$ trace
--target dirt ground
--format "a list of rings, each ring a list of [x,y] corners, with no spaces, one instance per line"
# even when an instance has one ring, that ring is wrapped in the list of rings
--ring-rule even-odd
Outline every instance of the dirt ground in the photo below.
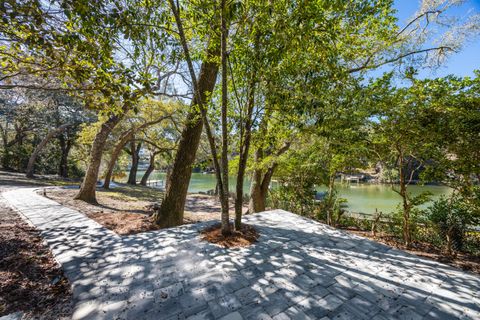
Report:
[[[42,240],[37,230],[29,225],[0,198],[0,316],[20,311],[25,313],[25,318],[34,319],[70,319],[72,308],[71,300],[72,296],[68,280],[64,277],[63,272]]]
[[[407,247],[390,236],[379,234],[374,237],[372,236],[371,232],[348,229],[346,230],[350,232],[373,240],[402,250],[419,256],[424,257],[444,263],[448,264],[460,269],[480,274],[480,256],[476,256],[459,253],[456,257],[447,257],[439,250],[431,245],[424,243],[414,243],[411,248],[407,248]]]
[[[71,208],[78,210],[99,223],[121,235],[131,234],[158,229],[151,218],[152,210],[152,204],[161,202],[163,195],[160,190],[141,186],[132,186],[120,185],[110,190],[97,189],[97,198],[98,204],[91,204],[81,201],[73,199],[78,190],[77,188],[66,189],[64,188],[48,188],[42,189],[38,192],[45,195],[49,198]],[[215,220],[220,218],[220,204],[216,197],[199,194],[188,194],[185,208],[184,223],[193,223],[203,221]],[[233,214],[233,202],[231,209]]]

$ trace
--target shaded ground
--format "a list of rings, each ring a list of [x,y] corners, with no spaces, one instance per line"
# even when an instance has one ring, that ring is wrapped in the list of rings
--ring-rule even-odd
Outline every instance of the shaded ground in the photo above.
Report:
[[[110,190],[97,189],[97,198],[98,204],[91,204],[81,201],[73,199],[78,191],[77,189],[51,188],[39,190],[41,194],[45,194],[47,197],[60,203],[68,207],[78,210],[97,222],[121,235],[131,234],[158,229],[151,217],[153,211],[150,206],[154,203],[159,203],[163,197],[162,190],[141,186],[120,185]],[[219,219],[221,210],[219,201],[213,196],[198,194],[188,194],[186,203],[184,218],[185,224]],[[233,203],[231,211],[233,212]]]
[[[97,195],[98,205],[94,205],[72,199],[78,191],[79,182],[71,179],[63,179],[53,175],[37,175],[35,179],[29,179],[22,173],[0,170],[0,186],[5,190],[11,188],[21,187],[44,186],[46,189],[40,189],[39,193],[44,195],[68,207],[78,210],[99,223],[121,235],[125,235],[154,230],[158,229],[150,217],[152,213],[151,204],[160,202],[163,197],[162,190],[141,186],[134,186],[123,184],[116,184],[119,186],[109,190],[97,189]],[[184,220],[185,224],[220,219],[221,206],[217,198],[213,196],[200,194],[189,194],[185,205]],[[230,211],[234,213],[234,205],[232,200]],[[66,188],[53,188],[53,186],[62,186]],[[244,212],[248,209],[244,207]]]
[[[438,262],[416,256],[281,210],[245,216],[245,222],[255,227],[261,235],[256,243],[244,248],[226,249],[202,240],[199,233],[212,223],[202,223],[120,237],[74,210],[67,208],[34,193],[33,189],[19,189],[4,193],[4,197],[38,226],[73,285],[75,300],[73,319],[263,319],[267,320],[300,319],[322,319],[325,315],[330,319],[480,319],[479,277]]]
[[[157,229],[150,217],[151,210],[149,206],[163,197],[161,190],[140,186],[121,185],[111,190],[99,189],[97,194],[100,205],[91,205],[81,201],[71,200],[78,190],[74,189],[46,189],[47,196],[71,208],[78,210],[116,233],[124,235]],[[349,230],[354,233],[411,253],[448,264],[461,269],[471,271],[480,274],[480,257],[462,254],[449,260],[437,249],[425,244],[419,244],[413,249],[408,249],[390,237],[384,236],[371,237],[370,232]],[[185,224],[220,219],[220,205],[216,197],[200,194],[188,194],[185,210]],[[28,179],[21,173],[8,172],[0,170],[0,190],[21,186],[33,186],[72,185],[75,181],[60,179],[54,176],[40,176],[35,179]],[[231,209],[233,213],[233,202]]]
[[[12,187],[16,187],[47,186],[59,186],[70,185],[74,183],[78,183],[77,181],[70,179],[66,179],[60,178],[55,175],[37,175],[34,179],[30,179],[25,177],[25,173],[14,172],[10,171],[0,170],[0,190],[4,190]]]
[[[41,319],[68,319],[72,311],[72,294],[69,283],[63,275],[63,271],[53,258],[48,248],[43,242],[38,231],[29,225],[13,210],[9,207],[0,195],[0,316],[20,311],[24,312],[30,317],[37,317]]]
[[[408,248],[396,239],[390,236],[379,234],[373,238],[371,232],[355,230],[350,229],[349,232],[365,237],[369,238],[373,240],[405,251],[418,256],[424,257],[444,263],[448,264],[460,269],[473,272],[480,274],[480,256],[459,253],[454,257],[446,257],[444,252],[429,244],[425,243],[418,243],[420,242],[413,243],[411,248]]]

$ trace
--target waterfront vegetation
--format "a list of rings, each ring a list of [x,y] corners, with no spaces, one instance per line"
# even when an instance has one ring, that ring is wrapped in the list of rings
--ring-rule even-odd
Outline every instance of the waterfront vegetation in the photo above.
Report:
[[[454,17],[455,0],[422,1],[418,12],[406,23],[398,21],[392,1],[190,1],[13,1],[0,5],[0,128],[2,136],[0,155],[3,169],[25,172],[28,178],[47,173],[83,181],[72,198],[96,205],[98,181],[102,180],[102,190],[112,189],[112,181],[146,185],[155,169],[165,171],[164,191],[159,194],[149,222],[161,229],[185,224],[184,208],[193,169],[211,172],[215,180],[212,189],[219,202],[218,213],[222,236],[238,235],[242,230],[242,218],[248,205],[248,214],[278,207],[335,226],[385,235],[408,247],[427,242],[450,257],[460,252],[480,255],[478,227],[480,223],[480,70],[469,76],[421,77],[424,70],[441,67],[449,57],[462,49],[463,40],[475,38],[480,29],[478,15]],[[381,195],[369,196],[369,217],[358,217],[345,212],[353,207],[338,181],[341,175],[357,175],[387,188],[398,198],[398,205],[383,208]],[[131,201],[147,188],[121,190],[118,201]],[[424,184],[436,184],[448,190],[441,197],[430,194]],[[138,168],[143,162],[145,170],[139,177]],[[315,197],[315,191],[323,191],[321,197]],[[442,32],[431,32],[438,26]]]

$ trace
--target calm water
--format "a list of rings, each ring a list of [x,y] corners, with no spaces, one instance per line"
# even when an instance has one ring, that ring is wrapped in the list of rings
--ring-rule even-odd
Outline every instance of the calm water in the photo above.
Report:
[[[395,210],[401,199],[399,195],[393,191],[389,185],[373,184],[357,184],[343,185],[338,183],[337,187],[340,197],[346,198],[349,211],[368,213],[373,213],[377,209],[385,213]],[[189,187],[189,192],[209,191],[215,188],[216,182],[215,175],[211,174],[193,173],[191,179]],[[433,199],[449,193],[449,188],[442,186],[422,186],[412,185],[407,188],[412,194],[417,195],[424,191],[430,191],[433,195]],[[165,180],[165,173],[155,172],[151,176],[150,180]],[[235,191],[235,178],[229,179],[230,190]],[[245,180],[244,187],[245,192],[249,192],[250,182]],[[325,191],[326,187],[318,187],[317,191]],[[141,179],[143,172],[139,171],[137,179]]]

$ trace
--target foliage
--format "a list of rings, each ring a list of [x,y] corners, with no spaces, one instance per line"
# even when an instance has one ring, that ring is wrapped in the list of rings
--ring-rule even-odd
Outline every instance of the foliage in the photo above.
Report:
[[[334,189],[325,194],[324,198],[320,201],[319,206],[320,206],[317,218],[323,221],[330,222],[331,225],[337,225],[341,222],[344,215],[348,211],[347,199],[338,196],[338,192]]]
[[[339,220],[345,202],[336,194],[335,179],[340,173],[357,173],[371,166],[381,164],[382,170],[376,178],[389,181],[402,198],[402,205],[394,217],[393,232],[402,235],[407,243],[425,228],[424,212],[417,207],[426,197],[411,197],[406,187],[413,182],[432,181],[445,183],[456,190],[464,203],[477,203],[480,174],[480,72],[471,78],[417,79],[415,67],[437,62],[461,47],[462,40],[472,31],[478,30],[478,16],[473,15],[454,29],[444,13],[460,0],[423,1],[416,15],[403,27],[397,20],[393,0],[287,1],[222,1],[220,7],[216,1],[54,0],[8,0],[0,5],[0,127],[3,142],[0,151],[3,166],[23,171],[30,154],[47,133],[68,121],[75,125],[49,144],[37,162],[38,172],[55,173],[63,156],[71,173],[79,174],[90,165],[88,158],[100,128],[112,118],[124,117],[107,130],[97,158],[99,167],[103,150],[111,154],[124,134],[141,127],[130,139],[141,141],[150,154],[163,153],[162,166],[171,167],[181,133],[197,120],[192,114],[199,110],[211,149],[197,154],[197,163],[215,164],[218,173],[221,169],[214,153],[222,147],[222,168],[236,166],[230,170],[239,176],[238,192],[243,192],[242,181],[246,173],[255,177],[251,187],[268,186],[273,176],[281,185],[269,195],[272,204],[303,214],[321,218],[332,224]],[[197,93],[197,75],[199,63],[214,65],[215,77],[221,62],[222,85],[201,94],[209,98],[205,105],[198,100],[191,110],[185,106]],[[380,77],[367,73],[387,64],[397,64],[404,79],[396,79],[392,72]],[[325,198],[318,203],[312,195],[319,184],[329,188]],[[445,33],[439,41],[433,41],[431,28],[438,24]],[[170,120],[149,126],[143,126],[168,113]],[[117,169],[121,169],[131,160],[121,153]],[[189,174],[184,173],[182,183],[187,183]],[[435,212],[445,211],[440,202]],[[112,156],[103,158],[116,162]]]
[[[408,225],[409,231],[410,229],[411,242],[418,240],[424,239],[423,234],[426,221],[426,211],[415,206],[410,208],[409,214]],[[404,208],[400,204],[395,211],[393,211],[389,217],[389,222],[385,225],[388,234],[392,235],[397,239],[404,239]]]
[[[25,168],[32,151],[48,132],[64,124],[69,124],[68,128],[59,136],[55,140],[49,148],[48,152],[42,152],[36,164],[36,168],[39,173],[57,173],[62,152],[66,152],[63,148],[72,144],[76,137],[79,127],[83,124],[87,125],[93,118],[92,114],[84,109],[79,100],[60,92],[45,92],[28,89],[14,89],[0,92],[0,128],[2,132],[3,143],[1,150],[3,167],[23,171]]]
[[[309,189],[304,187],[299,189],[292,185],[287,185],[285,186],[281,186],[276,189],[270,190],[268,197],[268,206],[281,209],[312,218],[316,218],[319,214],[319,209],[317,205],[314,200],[315,189]]]
[[[453,193],[449,198],[443,197],[433,203],[429,210],[428,218],[437,231],[442,243],[445,245],[447,254],[451,255],[455,249],[455,251],[460,251],[464,249],[466,236],[469,229],[479,224],[480,222],[480,208],[473,205],[466,199],[462,198],[459,194]]]

